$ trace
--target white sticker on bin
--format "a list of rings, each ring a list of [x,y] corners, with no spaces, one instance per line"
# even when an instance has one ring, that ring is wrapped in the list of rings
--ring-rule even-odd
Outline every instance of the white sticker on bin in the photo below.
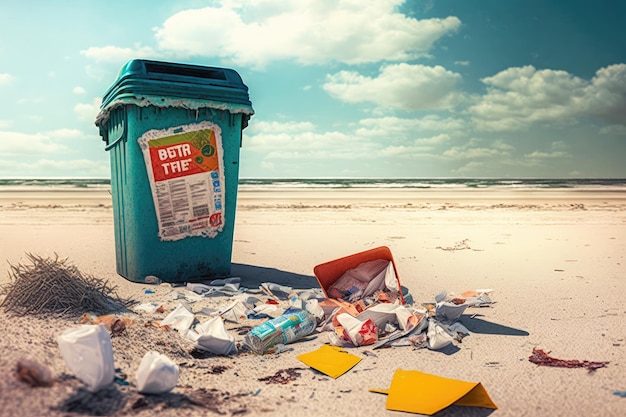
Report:
[[[159,229],[159,237],[165,241],[179,240],[191,236],[215,237],[224,228],[225,194],[225,185],[221,131],[220,127],[209,121],[174,127],[168,129],[148,131],[137,140],[142,150],[149,178]]]

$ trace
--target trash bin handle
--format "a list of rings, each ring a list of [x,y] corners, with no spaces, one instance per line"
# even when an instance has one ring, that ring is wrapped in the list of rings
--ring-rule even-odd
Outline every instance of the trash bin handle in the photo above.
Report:
[[[120,113],[121,117],[120,118],[119,123],[115,124],[115,128],[114,128],[109,132],[108,130],[104,132],[106,135],[106,142],[105,151],[109,151],[111,149],[116,146],[117,143],[126,137],[127,133],[127,125],[126,120],[125,113]]]

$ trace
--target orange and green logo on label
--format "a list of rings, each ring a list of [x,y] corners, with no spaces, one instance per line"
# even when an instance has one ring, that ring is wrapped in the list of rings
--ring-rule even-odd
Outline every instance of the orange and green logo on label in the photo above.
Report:
[[[219,170],[220,166],[218,157],[215,133],[212,129],[206,129],[173,135],[148,141],[150,159],[155,181],[161,181],[199,173]]]

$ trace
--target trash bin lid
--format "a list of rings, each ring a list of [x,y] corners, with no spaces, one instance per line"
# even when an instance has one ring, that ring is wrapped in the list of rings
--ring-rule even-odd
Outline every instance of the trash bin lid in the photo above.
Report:
[[[234,69],[149,60],[137,59],[128,62],[122,67],[115,82],[104,94],[101,106],[101,111],[96,120],[96,125],[106,124],[109,112],[115,107],[122,104],[136,104],[140,106],[152,105],[166,107],[181,107],[191,109],[206,107],[220,108],[236,113],[243,113],[249,116],[254,114],[249,97],[248,88],[243,82],[239,74]]]

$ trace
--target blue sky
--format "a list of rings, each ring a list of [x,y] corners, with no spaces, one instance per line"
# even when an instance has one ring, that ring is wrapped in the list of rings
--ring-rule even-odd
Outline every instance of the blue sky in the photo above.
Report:
[[[626,177],[626,43],[623,32],[626,3],[618,1],[454,0],[234,0],[211,1],[31,0],[20,2],[0,1],[0,177],[109,177],[108,157],[94,124],[102,96],[126,60],[141,58],[235,68],[248,86],[255,113],[244,133],[240,170],[241,177]]]

